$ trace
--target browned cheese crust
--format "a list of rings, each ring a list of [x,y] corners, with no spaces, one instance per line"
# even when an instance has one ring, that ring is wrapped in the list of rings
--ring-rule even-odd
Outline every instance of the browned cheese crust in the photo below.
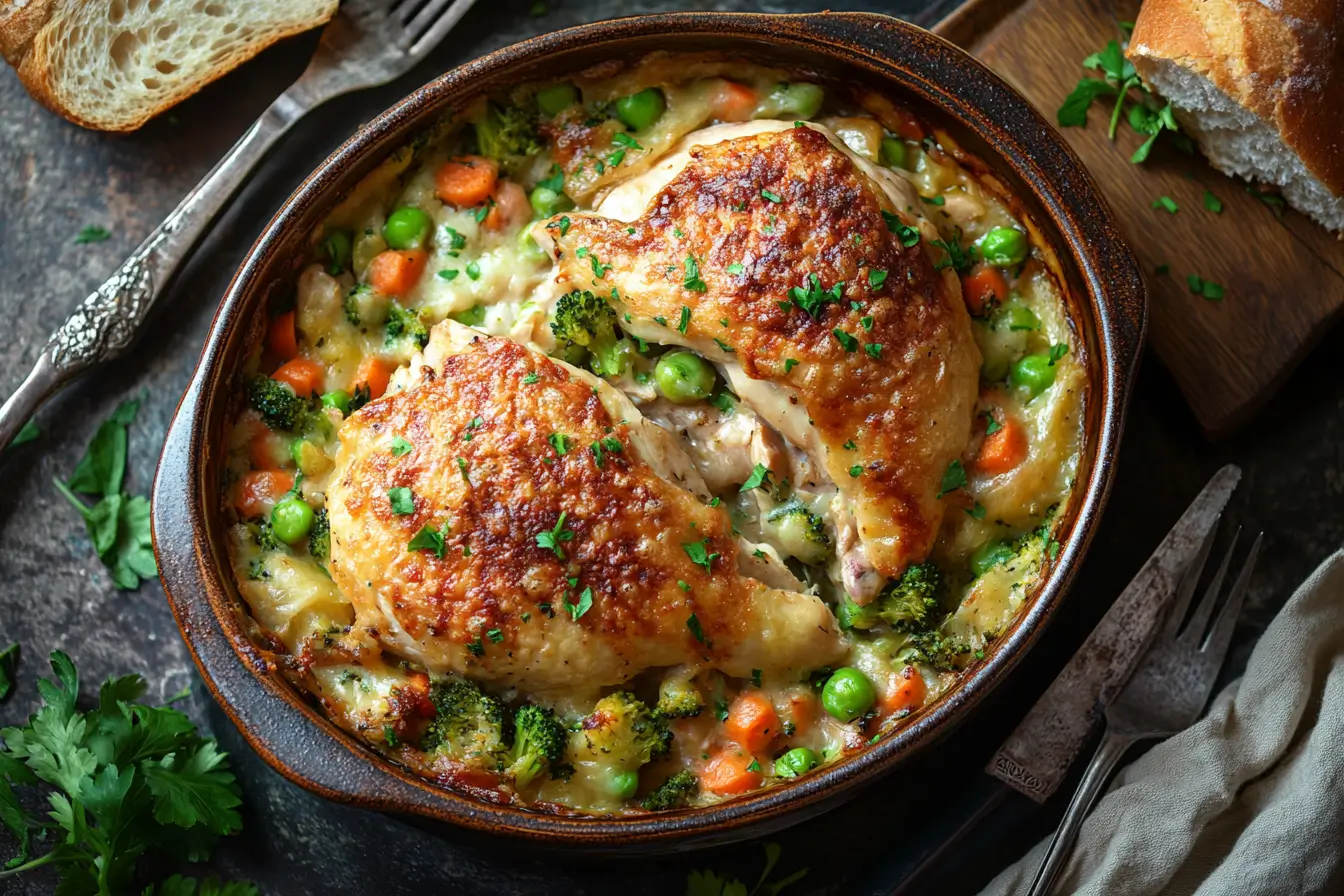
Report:
[[[887,577],[924,558],[933,545],[944,510],[936,496],[943,471],[966,449],[976,394],[979,359],[962,302],[948,290],[921,243],[903,246],[900,231],[916,222],[819,131],[800,127],[693,148],[689,165],[653,200],[643,217],[631,223],[572,213],[566,233],[552,223],[563,275],[572,285],[606,293],[615,286],[622,310],[643,321],[663,317],[671,341],[685,341],[713,360],[740,364],[747,376],[784,387],[793,403],[802,402],[824,449],[824,467],[852,505],[870,562]],[[814,275],[823,291],[843,283],[841,301],[827,300],[814,317],[789,299],[792,287],[807,288]],[[676,338],[683,306],[691,310],[683,340]],[[688,276],[688,258],[693,258],[704,290]],[[904,226],[889,225],[883,214],[899,216]],[[836,329],[859,343],[848,349]]]
[[[802,601],[830,618],[816,598],[774,591],[737,573],[737,548],[726,514],[659,477],[641,457],[626,422],[612,419],[589,381],[509,340],[483,337],[445,360],[441,373],[422,366],[423,383],[370,404],[346,421],[329,499],[332,527],[332,576],[357,609],[359,621],[386,644],[438,671],[454,671],[541,690],[559,691],[619,683],[646,667],[704,662],[734,669],[742,664],[735,648],[744,641],[782,634],[770,611]],[[406,546],[424,526],[445,527],[443,556]],[[395,515],[387,492],[400,487],[413,490],[414,513]],[[702,545],[710,568],[693,562],[686,545]],[[415,447],[399,458],[389,448],[398,435]],[[538,533],[557,533],[553,548],[539,543]],[[562,455],[549,438],[558,433],[567,437]],[[592,606],[575,619],[567,604],[583,611],[587,593]]]

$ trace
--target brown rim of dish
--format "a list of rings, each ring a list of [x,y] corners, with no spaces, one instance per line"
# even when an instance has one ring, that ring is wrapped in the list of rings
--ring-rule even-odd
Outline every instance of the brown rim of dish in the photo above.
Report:
[[[162,578],[181,631],[213,696],[258,754],[291,781],[332,800],[450,822],[478,831],[524,837],[541,844],[629,855],[726,842],[793,824],[826,809],[948,733],[1015,665],[1059,603],[1084,554],[1111,485],[1112,468],[1146,324],[1146,294],[1139,270],[1090,177],[1066,144],[1020,95],[972,57],[931,33],[885,16],[865,13],[811,14],[676,13],[635,17],[570,28],[518,43],[458,67],[415,92],[361,129],[326,160],[288,199],[257,240],[226,292],[193,377],[171,424],[154,484],[153,525]],[[876,85],[921,108],[1017,188],[1044,241],[1062,261],[1058,270],[1089,377],[1080,474],[1059,531],[1062,546],[1030,602],[957,685],[884,740],[805,777],[711,806],[621,817],[549,815],[451,791],[383,758],[328,720],[289,685],[272,661],[246,638],[243,611],[222,544],[217,505],[219,446],[236,363],[250,338],[268,286],[306,246],[308,232],[345,188],[454,101],[502,86],[583,69],[602,55],[633,58],[654,48],[683,53],[709,50],[794,68],[843,69],[847,80]]]

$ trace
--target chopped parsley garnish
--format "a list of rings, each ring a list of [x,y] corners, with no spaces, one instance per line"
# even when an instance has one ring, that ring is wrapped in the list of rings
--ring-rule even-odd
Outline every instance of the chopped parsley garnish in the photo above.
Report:
[[[604,452],[612,454],[617,454],[621,453],[622,447],[620,442],[617,438],[608,437],[591,443],[590,448],[594,456],[595,463],[598,468],[602,468],[604,464]]]
[[[456,462],[463,481],[470,485],[470,481],[468,471],[468,464],[465,458],[461,457],[457,457]]]
[[[632,149],[644,149],[641,145],[635,138],[624,132],[619,132],[613,135],[613,142],[625,147]]]
[[[967,483],[967,474],[960,459],[955,459],[949,464],[942,477],[940,489],[935,497],[940,498],[948,493],[965,487]]]
[[[558,229],[562,237],[566,235],[571,226],[571,221],[567,216],[563,216],[556,222],[547,225],[548,229],[553,228]]]
[[[748,765],[747,770],[751,772],[757,772],[761,771],[761,765],[757,759],[753,758],[751,763]]]
[[[683,580],[678,580],[677,584],[679,588],[685,592],[691,592],[691,587],[688,583]]]
[[[717,338],[712,339],[720,349],[722,351],[726,353],[735,353],[735,348],[731,345]]]
[[[938,196],[929,197],[921,196],[920,198],[922,203],[934,206],[945,206],[945,198],[940,195]]]
[[[558,559],[565,560],[566,556],[561,543],[571,541],[574,537],[574,532],[564,528],[568,512],[562,511],[554,529],[534,534],[535,539],[538,546],[553,551]]]
[[[459,275],[459,271],[455,269],[446,269],[438,271],[437,276],[446,281],[452,281]]]
[[[935,264],[935,270],[941,270],[950,266],[957,272],[965,271],[973,265],[975,260],[976,250],[974,246],[963,246],[960,241],[962,232],[957,227],[951,240],[935,240],[930,243],[943,249],[948,257]]]
[[[676,329],[684,335],[687,333],[688,326],[691,319],[691,309],[687,306],[682,305],[680,316]]]
[[[744,273],[744,266],[740,263],[732,263],[726,267],[726,270],[729,274],[736,275]]]
[[[537,182],[537,187],[546,188],[558,194],[563,191],[565,176],[563,170],[559,164],[552,163],[549,176]]]
[[[402,437],[398,436],[393,438],[390,451],[394,457],[401,457],[409,453],[413,450],[413,444]]]
[[[1178,204],[1169,196],[1163,195],[1154,200],[1151,207],[1155,209],[1160,208],[1165,210],[1171,214],[1176,214],[1179,210]]]
[[[472,441],[474,431],[482,427],[484,422],[482,417],[477,416],[468,423],[460,437],[464,441]]]
[[[740,486],[739,492],[745,492],[757,488],[763,487],[770,488],[771,470],[763,464],[757,463],[754,467],[753,471],[746,481]]]
[[[852,478],[857,478],[863,473],[863,467],[861,464],[857,464],[850,467],[849,474]]]
[[[787,375],[799,362],[796,359],[790,358],[784,358],[784,371]]]
[[[471,654],[478,657],[483,655],[485,651],[484,645],[479,637],[478,637],[467,644],[467,648]]]
[[[607,161],[611,167],[619,167],[622,163],[627,152],[623,149],[619,149],[608,156]]]
[[[408,543],[407,547],[408,551],[430,551],[439,559],[443,559],[445,548],[445,533],[446,525],[441,529],[437,529],[430,525],[426,524],[416,533]]]
[[[1049,358],[1048,365],[1052,366],[1064,357],[1069,352],[1069,346],[1065,343],[1058,343],[1050,346],[1049,353]]]
[[[881,288],[888,276],[888,272],[883,270],[870,269],[868,273],[868,282],[871,289],[876,290]]]
[[[984,412],[983,416],[986,418],[986,435],[990,435],[1002,429],[1002,424],[989,412]]]
[[[412,490],[408,487],[396,487],[388,490],[387,494],[393,515],[408,515],[414,513],[415,509]]]
[[[1209,190],[1205,188],[1203,196],[1203,204],[1205,209],[1215,214],[1221,214],[1223,208],[1223,204],[1221,200]]]
[[[767,200],[773,203],[781,203],[783,198],[779,195],[769,190],[761,189],[760,195]]]
[[[562,433],[551,433],[547,438],[548,442],[558,455],[563,456],[568,452],[570,445],[570,440],[568,436]]]
[[[859,346],[859,342],[857,338],[841,329],[837,328],[832,330],[833,336],[837,339],[847,352],[851,353],[857,351]]]
[[[889,231],[897,236],[903,247],[912,247],[918,244],[920,240],[919,230],[902,222],[898,215],[883,210],[882,215]]]
[[[986,515],[986,508],[977,499],[972,508],[965,511],[971,517],[978,520],[984,519]]]
[[[110,231],[102,227],[94,225],[83,226],[74,239],[75,244],[85,244],[105,241],[110,238]]]
[[[484,203],[475,210],[473,214],[474,219],[478,224],[483,222],[488,216],[497,203],[492,199],[487,199]]]
[[[693,563],[704,567],[706,571],[712,573],[712,561],[719,557],[720,553],[709,553],[708,548],[710,543],[708,537],[698,542],[682,544],[683,550]]]
[[[663,316],[654,316],[654,321],[660,325],[666,327],[667,325],[667,319]]]
[[[730,416],[736,411],[736,399],[731,393],[724,391],[715,394],[709,399],[709,403],[715,407],[725,416]]]
[[[726,721],[729,715],[730,705],[726,699],[717,699],[715,702],[715,716],[719,722]]]
[[[539,375],[535,370],[525,375],[522,381],[524,384],[531,385],[536,384],[540,379]]]
[[[827,301],[840,302],[843,295],[843,282],[837,282],[829,289],[823,289],[819,276],[814,273],[806,276],[805,287],[792,287],[788,294],[793,303],[815,319],[819,318],[822,308]]]
[[[602,279],[606,273],[612,269],[612,265],[601,263],[596,254],[590,254],[590,266],[595,278]]]
[[[473,281],[478,280],[481,274],[480,268],[477,262],[473,261],[466,265],[465,271],[469,279]]]
[[[721,504],[721,500],[718,496],[714,496],[710,501],[708,506],[717,508]]]
[[[883,347],[883,344],[879,343],[870,343],[863,346],[865,350],[873,359],[880,359]]]
[[[448,246],[450,251],[448,253],[450,257],[456,257],[465,246],[467,241],[465,236],[450,226],[444,225],[443,231],[447,238]]]
[[[871,332],[874,325],[874,318],[871,316],[864,316],[860,321],[861,325],[866,332]]]
[[[1187,278],[1187,283],[1191,292],[1201,296],[1210,301],[1220,301],[1224,298],[1225,290],[1223,286],[1211,280],[1206,280],[1195,274],[1189,274]]]
[[[753,556],[758,559],[764,560],[766,559],[766,555],[762,549],[758,548],[753,551]]]
[[[701,277],[698,263],[693,255],[688,255],[684,261],[684,274],[683,287],[688,290],[699,293],[707,292],[707,284]]]
[[[693,612],[686,620],[686,625],[696,640],[702,644],[708,645],[701,623]]]
[[[564,602],[565,609],[570,613],[572,621],[576,621],[590,610],[593,605],[593,593],[591,587],[585,587],[583,591],[580,593],[576,602],[571,604],[567,598]]]

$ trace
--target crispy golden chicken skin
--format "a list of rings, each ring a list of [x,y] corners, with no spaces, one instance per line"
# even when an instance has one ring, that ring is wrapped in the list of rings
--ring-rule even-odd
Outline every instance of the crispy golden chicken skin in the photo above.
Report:
[[[691,466],[668,454],[680,450],[658,428],[643,421],[626,398],[603,382],[508,340],[488,337],[450,321],[436,326],[427,349],[399,374],[392,392],[351,416],[340,428],[341,443],[329,493],[332,576],[357,609],[357,623],[391,648],[435,672],[456,672],[540,692],[569,693],[623,682],[646,668],[687,664],[713,665],[736,677],[758,669],[815,668],[843,653],[834,618],[822,602],[810,595],[773,589],[738,572],[738,548],[724,510],[707,506],[674,480]]]
[[[799,447],[815,453],[845,499],[862,549],[845,557],[846,531],[839,533],[847,588],[857,600],[870,600],[883,581],[928,555],[944,513],[938,494],[943,473],[964,452],[971,433],[980,360],[955,278],[937,273],[921,238],[917,196],[903,180],[860,161],[818,128],[757,121],[732,133],[724,125],[701,134],[739,133],[706,145],[692,145],[631,185],[628,195],[610,195],[593,214],[568,213],[549,222],[540,240],[551,243],[563,286],[612,296],[629,330],[650,341],[685,344],[721,366],[741,398]]]

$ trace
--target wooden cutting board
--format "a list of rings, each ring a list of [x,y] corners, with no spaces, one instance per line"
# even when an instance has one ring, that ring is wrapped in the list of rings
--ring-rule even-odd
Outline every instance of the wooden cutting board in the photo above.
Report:
[[[1094,103],[1086,128],[1059,129],[1095,177],[1141,262],[1150,290],[1150,344],[1173,375],[1202,428],[1211,438],[1225,435],[1251,420],[1344,309],[1344,244],[1293,210],[1277,217],[1275,211],[1247,192],[1245,182],[1216,173],[1201,156],[1178,151],[1164,134],[1148,161],[1136,166],[1127,160],[1143,139],[1122,122],[1113,144],[1107,136],[1110,101]],[[1025,95],[1053,124],[1057,109],[1083,74],[1081,60],[1121,34],[1118,21],[1134,21],[1139,4],[1130,0],[969,0],[932,28],[934,32],[970,51]],[[1191,292],[1186,279],[1191,273],[1224,285],[1224,300],[1213,302]],[[1161,196],[1170,196],[1180,208],[1175,215],[1152,205]],[[1221,215],[1205,210],[1205,189],[1222,201]]]

